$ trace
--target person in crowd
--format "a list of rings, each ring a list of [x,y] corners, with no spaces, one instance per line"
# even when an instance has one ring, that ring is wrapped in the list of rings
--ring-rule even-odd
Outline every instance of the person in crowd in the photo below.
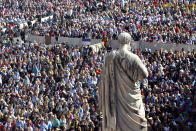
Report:
[[[70,37],[88,39],[94,38],[97,39],[101,39],[105,41],[112,39],[117,39],[117,37],[121,32],[125,31],[130,33],[135,41],[156,42],[161,43],[192,44],[196,44],[196,27],[195,23],[196,19],[195,14],[196,2],[193,0],[153,0],[149,1],[145,0],[140,1],[134,0],[88,0],[84,1],[78,0],[39,0],[28,0],[24,1],[18,0],[7,0],[1,2],[0,7],[0,36],[4,36],[1,39],[2,42],[9,41],[13,41],[13,37],[21,37],[24,42],[28,32],[35,35],[55,37],[57,43],[59,36],[66,37]]]

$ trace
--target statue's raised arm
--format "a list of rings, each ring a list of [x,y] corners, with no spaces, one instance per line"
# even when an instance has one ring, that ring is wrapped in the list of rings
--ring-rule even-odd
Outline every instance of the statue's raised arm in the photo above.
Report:
[[[137,55],[133,54],[130,50],[131,36],[127,33],[124,32],[119,35],[118,40],[120,44],[119,50],[115,51],[115,50],[107,54],[105,58],[104,68],[101,77],[102,77],[99,86],[100,89],[99,94],[99,103],[100,109],[103,114],[103,131],[134,131],[147,130],[147,122],[145,116],[144,106],[142,100],[140,88],[138,82],[148,77],[148,72],[145,66]]]

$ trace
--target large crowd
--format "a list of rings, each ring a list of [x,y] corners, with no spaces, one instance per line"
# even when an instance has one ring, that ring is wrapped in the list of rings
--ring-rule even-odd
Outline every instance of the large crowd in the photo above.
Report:
[[[86,1],[78,0],[9,0],[2,0],[0,7],[1,12],[0,16],[1,30],[5,32],[15,36],[29,32],[38,35],[43,35],[71,37],[90,38],[102,39],[105,35],[110,39],[117,39],[117,37],[122,31],[126,31],[132,34],[133,39],[136,41],[157,42],[164,43],[172,43],[195,44],[196,42],[196,4],[194,0],[84,0]],[[28,23],[25,29],[19,28],[19,24],[23,22]],[[45,21],[40,20],[47,16],[52,16],[52,18]],[[35,19],[37,21],[32,23]]]
[[[191,131],[196,129],[196,86],[196,65],[195,61],[196,53],[194,50],[189,52],[181,51],[174,51],[176,52],[168,51],[161,51],[163,50],[152,52],[147,50],[145,51],[140,51],[140,50],[136,52],[145,62],[149,72],[148,83],[142,84],[142,88],[141,88],[143,96],[143,100],[145,104],[146,117],[148,121],[149,130],[157,131],[161,129],[165,131],[171,131],[182,130],[182,131],[186,130]]]
[[[102,115],[97,111],[98,91],[97,83],[99,78],[103,62],[103,55],[100,51],[100,55],[92,53],[90,49],[86,47],[81,48],[77,47],[64,46],[44,47],[40,45],[36,46],[31,44],[21,43],[18,40],[17,46],[12,45],[10,46],[1,46],[1,61],[0,66],[1,70],[0,79],[0,125],[4,125],[0,129],[1,130],[5,129],[6,131],[17,130],[21,131],[24,130],[38,130],[45,131],[54,129],[76,131],[74,130],[83,131],[100,130]]]
[[[121,32],[126,31],[130,33],[135,41],[139,41],[167,43],[173,43],[196,44],[196,4],[194,0],[153,0],[149,1],[145,0],[53,0],[2,0],[0,3],[0,101],[0,131],[21,131],[25,130],[32,131],[50,131],[54,130],[75,131],[102,131],[102,115],[98,109],[98,100],[99,88],[97,85],[100,79],[104,60],[104,56],[106,51],[102,50],[95,52],[87,46],[72,46],[65,44],[49,46],[40,45],[36,42],[32,43],[25,41],[25,34],[30,33],[40,35],[60,36],[71,37],[93,38],[102,39],[107,36],[110,39],[116,39]],[[195,60],[196,54],[195,50],[186,52],[182,49],[177,51],[168,51],[162,50],[152,51],[149,49],[144,50],[136,49],[131,50],[140,57],[148,69],[149,74],[148,81],[140,82],[142,98],[145,105],[146,117],[148,121],[148,127],[150,131],[162,130],[167,131],[174,130],[186,130],[191,131],[196,129],[196,68]],[[52,16],[53,18],[43,22],[41,21],[42,17]],[[13,38],[21,36],[22,40],[17,40],[16,44],[13,43]],[[25,28],[19,27],[22,22],[26,22]]]
[[[98,111],[98,100],[99,88],[97,84],[101,76],[105,51],[93,52],[91,48],[65,45],[58,45],[46,47],[36,44],[30,44],[18,41],[17,44],[9,45],[2,45],[0,49],[0,58],[1,56],[0,67],[1,71],[0,78],[0,130],[30,130],[38,130],[42,131],[53,130],[86,131],[101,131],[102,114]],[[196,127],[196,123],[195,119],[196,115],[196,77],[195,58],[196,54],[194,50],[192,52],[178,51],[157,51],[134,49],[133,52],[139,56],[146,65],[149,73],[148,83],[145,81],[141,82],[141,91],[145,105],[146,117],[148,121],[149,130],[153,130],[162,129],[166,131],[179,129],[186,130],[184,129],[194,130]]]

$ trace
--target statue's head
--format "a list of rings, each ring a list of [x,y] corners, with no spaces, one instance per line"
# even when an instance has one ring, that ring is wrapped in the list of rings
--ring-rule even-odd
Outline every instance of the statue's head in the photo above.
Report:
[[[121,45],[129,44],[127,45],[129,45],[132,40],[132,38],[130,34],[126,32],[122,32],[118,37],[118,40]]]

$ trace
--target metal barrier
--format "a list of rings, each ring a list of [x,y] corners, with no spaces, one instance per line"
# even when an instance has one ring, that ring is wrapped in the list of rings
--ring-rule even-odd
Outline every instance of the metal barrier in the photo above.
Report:
[[[158,50],[162,48],[164,50],[182,50],[182,48],[186,51],[196,50],[196,45],[184,44],[180,44],[162,43],[153,43],[138,41],[134,41],[131,43],[131,47],[133,48],[150,49],[153,51]],[[58,37],[58,41],[57,42],[55,37],[51,37],[51,43],[47,43],[49,44],[64,43],[69,44],[74,46],[76,45],[81,46],[82,44],[82,39],[80,38],[76,38],[62,37]],[[28,40],[32,42],[36,41],[37,42],[42,43],[40,44],[45,44],[45,36],[41,36],[33,35],[29,34],[27,40]],[[112,46],[113,49],[117,49],[119,46],[118,42],[117,40],[113,40],[108,43]],[[91,44],[96,44],[101,42],[103,40],[99,39],[91,39]]]

